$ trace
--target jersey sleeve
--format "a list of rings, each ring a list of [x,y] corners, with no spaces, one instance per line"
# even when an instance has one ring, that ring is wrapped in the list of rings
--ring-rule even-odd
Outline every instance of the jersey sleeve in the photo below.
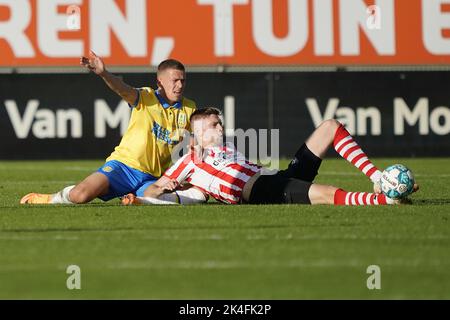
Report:
[[[193,173],[194,167],[195,167],[193,163],[191,154],[189,153],[180,158],[179,160],[168,169],[165,171],[164,176],[165,176],[170,179],[174,180],[175,179],[179,183],[183,182],[185,180]]]
[[[128,104],[130,108],[138,108],[138,106],[142,99],[141,98],[141,89],[139,88],[135,88],[136,92],[137,92],[137,96],[136,101],[132,104]]]
[[[138,95],[137,99],[133,105],[129,104],[129,107],[132,108],[139,110],[143,109],[147,105],[151,105],[153,101],[151,100],[156,98],[154,94],[154,90],[148,87],[143,87],[141,88],[136,88]]]

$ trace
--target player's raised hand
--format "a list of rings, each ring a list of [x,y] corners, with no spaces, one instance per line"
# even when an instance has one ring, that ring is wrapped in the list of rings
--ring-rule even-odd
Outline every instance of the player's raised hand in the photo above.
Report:
[[[105,66],[103,60],[98,56],[91,50],[89,53],[88,57],[82,56],[80,59],[80,65],[81,65],[87,68],[91,71],[98,75],[101,75],[105,70]]]

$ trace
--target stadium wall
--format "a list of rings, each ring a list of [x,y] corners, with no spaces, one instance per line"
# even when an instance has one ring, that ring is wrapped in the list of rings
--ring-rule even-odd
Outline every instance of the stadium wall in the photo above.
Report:
[[[450,77],[448,72],[395,71],[387,72],[282,72],[212,73],[202,72],[188,73],[188,84],[185,95],[195,100],[199,106],[216,106],[223,110],[225,97],[233,97],[235,110],[234,122],[235,128],[250,129],[279,129],[279,148],[281,156],[290,157],[313,130],[323,119],[336,118],[345,124],[371,156],[450,156],[450,94],[447,87]],[[0,143],[0,159],[78,159],[105,158],[119,142],[121,135],[127,127],[130,111],[126,103],[118,98],[96,75],[79,73],[75,74],[0,74]],[[153,73],[130,73],[121,74],[126,82],[137,87],[154,85],[156,81]]]

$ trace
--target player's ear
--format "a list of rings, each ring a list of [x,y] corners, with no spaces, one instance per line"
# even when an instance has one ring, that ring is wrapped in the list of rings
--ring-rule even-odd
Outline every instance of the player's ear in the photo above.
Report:
[[[199,146],[199,142],[196,135],[193,133],[191,133],[189,142],[189,146],[191,150],[195,147],[198,146]]]
[[[157,87],[158,89],[162,89],[161,81],[160,81],[159,77],[157,77],[156,82]]]
[[[189,148],[192,149],[195,145],[195,138],[193,134],[191,132],[189,139]]]

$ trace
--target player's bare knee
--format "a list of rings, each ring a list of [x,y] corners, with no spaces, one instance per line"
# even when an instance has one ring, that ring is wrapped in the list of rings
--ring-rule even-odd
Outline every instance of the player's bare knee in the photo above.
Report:
[[[69,195],[70,201],[76,204],[83,204],[88,202],[91,200],[91,196],[89,192],[86,189],[77,187],[72,190],[71,191]]]
[[[337,189],[336,187],[323,185],[319,185],[313,184],[311,189],[310,190],[310,197],[312,201],[310,202],[313,204],[334,204],[334,196]]]
[[[334,136],[334,134],[337,129],[341,124],[340,122],[334,119],[329,119],[324,121],[323,121],[320,126],[322,130],[332,133]]]

